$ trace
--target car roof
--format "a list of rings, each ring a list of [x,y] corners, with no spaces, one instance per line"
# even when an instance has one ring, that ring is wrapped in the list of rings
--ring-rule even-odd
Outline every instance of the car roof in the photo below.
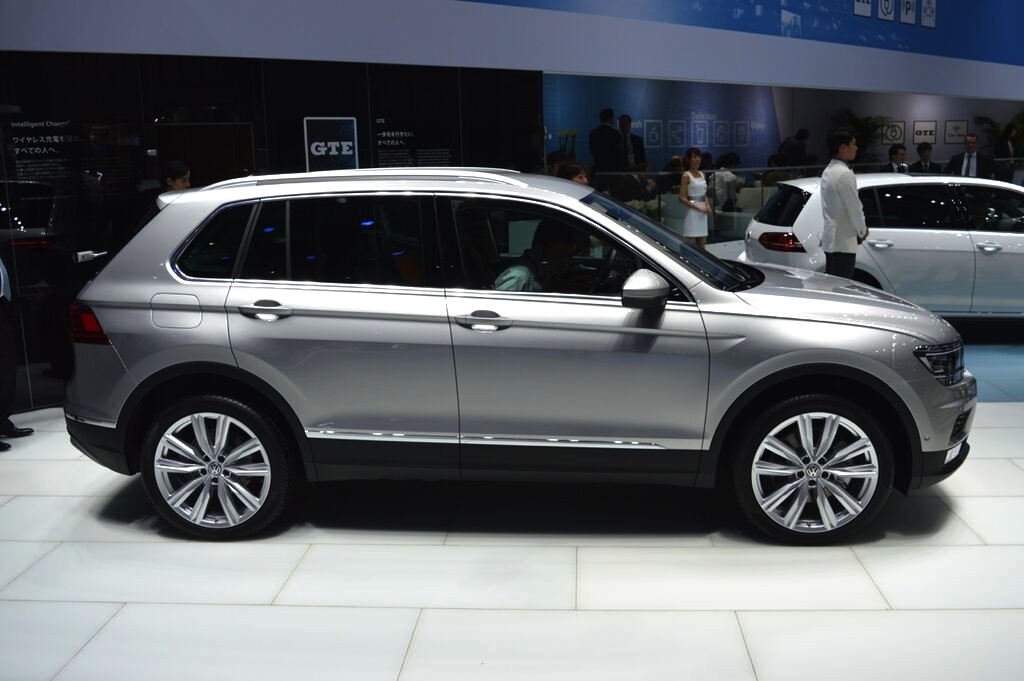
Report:
[[[526,174],[504,169],[461,167],[382,168],[251,176],[228,180],[195,190],[178,193],[168,193],[167,198],[188,201],[227,200],[294,195],[406,188],[410,190],[433,191],[464,190],[526,195],[556,194],[563,198],[581,199],[594,191],[591,187],[567,180],[550,176]]]
[[[882,185],[913,185],[938,183],[998,187],[1019,191],[1024,190],[1021,186],[1005,182],[983,178],[930,174],[913,174],[882,172],[856,174],[857,188],[864,188]],[[820,185],[821,177],[810,177],[784,181],[779,183],[793,186],[810,193],[816,192]]]

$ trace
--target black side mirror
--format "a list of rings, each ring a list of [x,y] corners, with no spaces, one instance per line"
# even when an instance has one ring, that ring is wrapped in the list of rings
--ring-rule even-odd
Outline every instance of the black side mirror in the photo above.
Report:
[[[670,292],[670,287],[667,281],[657,273],[644,269],[639,269],[632,274],[623,285],[622,294],[622,305],[626,307],[637,308],[649,311],[664,309]]]

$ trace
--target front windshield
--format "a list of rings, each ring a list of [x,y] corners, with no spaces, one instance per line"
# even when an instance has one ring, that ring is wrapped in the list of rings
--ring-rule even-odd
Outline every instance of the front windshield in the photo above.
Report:
[[[624,226],[646,237],[694,273],[718,288],[728,290],[742,284],[744,277],[742,272],[711,254],[693,245],[688,239],[603,193],[595,191],[581,199],[582,203],[615,220]]]

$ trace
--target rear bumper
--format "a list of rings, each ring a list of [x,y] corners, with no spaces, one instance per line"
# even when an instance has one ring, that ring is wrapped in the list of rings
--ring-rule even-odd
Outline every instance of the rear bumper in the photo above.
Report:
[[[65,416],[67,430],[73,445],[91,459],[101,465],[124,475],[133,475],[134,471],[130,469],[123,451],[123,442],[116,429],[83,423]]]

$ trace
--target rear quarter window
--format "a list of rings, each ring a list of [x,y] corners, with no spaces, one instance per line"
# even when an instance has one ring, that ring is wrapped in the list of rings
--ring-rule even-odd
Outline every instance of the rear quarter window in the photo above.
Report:
[[[811,197],[809,193],[791,185],[779,185],[775,193],[770,196],[766,203],[755,216],[756,221],[769,225],[783,227],[792,227],[807,201]]]
[[[177,261],[177,266],[180,272],[190,277],[222,279],[231,278],[245,231],[252,213],[253,204],[243,204],[224,207],[217,211],[206,223],[186,247]]]

